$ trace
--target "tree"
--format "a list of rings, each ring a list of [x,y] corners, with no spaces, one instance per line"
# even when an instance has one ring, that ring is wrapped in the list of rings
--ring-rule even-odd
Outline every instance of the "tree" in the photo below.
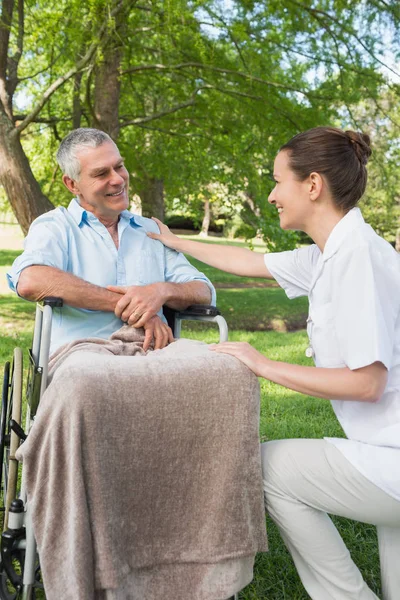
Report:
[[[361,203],[362,210],[369,224],[382,236],[394,245],[399,224],[400,210],[400,199],[398,166],[400,162],[400,147],[399,140],[400,114],[397,96],[392,91],[382,93],[379,99],[379,112],[375,103],[369,100],[361,103],[353,113],[359,129],[367,129],[372,139],[372,157],[368,166],[368,184],[366,193]]]
[[[21,136],[32,123],[42,121],[55,124],[60,119],[45,118],[44,108],[49,106],[51,97],[67,82],[79,74],[90,65],[96,52],[109,34],[107,28],[109,20],[101,25],[84,53],[73,62],[69,56],[75,56],[84,46],[83,40],[90,15],[87,13],[77,29],[78,15],[72,13],[63,30],[63,36],[59,36],[59,27],[64,10],[67,14],[68,3],[61,3],[50,10],[47,2],[38,2],[30,7],[29,15],[25,14],[26,3],[22,0],[5,0],[2,5],[0,24],[0,183],[4,188],[13,211],[25,234],[32,220],[40,214],[53,208],[52,204],[42,192],[32,172],[29,162],[21,144]],[[15,114],[17,88],[22,84],[31,98],[31,107],[27,114],[21,116]],[[110,14],[110,20],[123,7],[120,2]],[[33,54],[33,39],[38,45],[38,54]],[[32,45],[25,53],[24,51],[27,41]],[[71,54],[65,55],[66,46]]]
[[[132,190],[140,194],[150,213],[162,215],[164,200],[200,193],[216,182],[226,185],[230,194],[244,197],[244,217],[256,222],[274,249],[291,243],[291,238],[282,233],[265,199],[271,187],[270,172],[273,158],[281,144],[299,130],[323,123],[351,124],[354,112],[360,102],[369,101],[379,109],[380,95],[389,89],[397,97],[399,92],[382,74],[384,45],[380,27],[388,31],[399,21],[398,8],[382,1],[317,0],[313,3],[292,0],[265,2],[234,0],[228,13],[217,0],[93,0],[85,5],[63,0],[54,7],[49,1],[5,0],[2,9],[0,39],[0,179],[24,232],[34,216],[51,207],[30,171],[27,159],[14,173],[3,166],[21,151],[20,137],[44,189],[57,196],[57,203],[67,199],[57,181],[53,159],[55,142],[77,124],[98,126],[109,131],[123,149],[131,175]],[[22,115],[16,113],[22,92],[25,97]],[[33,157],[40,147],[41,161]],[[19,188],[30,191],[27,198]],[[5,154],[12,141],[15,146]]]

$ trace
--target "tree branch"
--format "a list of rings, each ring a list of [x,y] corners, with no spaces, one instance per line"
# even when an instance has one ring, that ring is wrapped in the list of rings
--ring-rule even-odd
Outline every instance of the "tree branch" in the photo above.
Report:
[[[400,129],[400,122],[399,122],[395,119],[386,111],[382,107],[374,97],[372,100],[377,108],[397,129]]]
[[[97,41],[92,43],[83,58],[72,68],[65,74],[52,83],[42,95],[35,107],[19,126],[14,129],[12,133],[14,135],[18,135],[34,120],[48,100],[54,93],[58,89],[67,81],[77,73],[85,69],[93,57],[98,48],[107,34],[108,26],[108,21],[105,21],[100,29]],[[123,6],[123,0],[120,1],[114,10],[109,13],[111,17],[115,16]]]
[[[0,78],[6,80],[7,62],[9,42],[14,4],[14,0],[2,0],[2,9],[0,17]]]
[[[121,123],[121,127],[125,127],[131,125],[139,125],[150,122],[171,114],[195,104],[195,97],[202,88],[198,88],[194,93],[191,99],[185,102],[155,114],[144,117],[141,117],[127,121]]]
[[[243,92],[238,91],[234,90],[231,90],[210,84],[204,84],[201,89],[207,89],[214,90],[227,95],[234,97],[238,97],[247,98],[258,101],[265,101],[265,98],[261,96],[257,96]]]
[[[328,65],[335,65],[343,68],[347,71],[355,73],[374,80],[379,82],[382,78],[381,75],[376,73],[368,72],[356,68],[352,65],[347,64],[339,60],[338,58],[334,60],[333,59],[323,58],[320,56],[313,55],[303,52],[296,48],[287,46],[278,42],[274,41],[273,44],[275,47],[280,48],[284,50],[289,53],[295,54],[309,59],[314,60],[314,62],[322,63]],[[393,85],[387,84],[389,88],[393,89]]]
[[[204,7],[207,12],[213,17],[219,21],[225,28],[228,34],[238,53],[240,59],[245,69],[249,72],[248,66],[242,52],[240,47],[232,33],[231,29],[229,26],[221,16],[217,14],[208,7]]]
[[[7,87],[7,60],[11,27],[14,4],[14,0],[3,0],[2,5],[2,11],[0,17],[0,101],[2,104],[3,108],[9,119],[12,119],[12,112],[11,103]]]
[[[226,69],[195,62],[180,63],[182,64],[172,65],[155,64],[153,65],[141,65],[134,67],[132,67],[122,72],[122,76],[134,72],[150,70],[160,70],[164,71],[171,70],[176,70],[188,68],[195,68],[208,70],[219,73],[237,76],[245,79],[263,84],[278,89],[299,93],[308,98],[315,99],[327,100],[326,97],[317,96],[310,92],[290,86],[276,82],[268,81],[244,72],[231,69]]]
[[[58,60],[62,54],[58,54],[57,57],[50,61],[50,63],[48,64],[42,69],[34,73],[34,74],[23,77],[19,77],[18,79],[18,83],[22,82],[23,81],[30,80],[35,78],[39,75],[47,71],[53,67]]]
[[[136,122],[136,126],[147,130],[160,132],[171,136],[176,137],[187,139],[198,138],[204,138],[209,140],[213,139],[211,137],[196,133],[182,133],[171,130],[158,127],[150,126]]]
[[[94,109],[91,98],[91,91],[92,79],[94,67],[94,65],[91,65],[88,71],[88,75],[86,79],[85,94],[86,105],[87,105],[89,112],[90,117],[89,121],[94,122],[96,118]]]
[[[50,124],[69,121],[71,120],[71,116],[67,116],[69,117],[51,117],[45,118],[41,117],[37,117],[31,122],[35,123],[39,123]],[[14,115],[13,117],[13,121],[15,122],[22,121],[27,118],[27,115],[23,115],[19,114],[21,115]]]
[[[397,76],[400,76],[400,74],[395,70],[378,58],[365,44],[359,36],[351,29],[350,30],[340,21],[325,11],[307,6],[301,3],[296,0],[288,0],[293,4],[303,9],[314,16],[316,19],[318,14],[319,15],[323,16],[339,26],[342,31],[354,37],[363,49],[378,63],[390,71]]]
[[[16,88],[18,84],[18,69],[19,63],[23,52],[24,32],[25,34],[24,25],[24,0],[18,0],[18,26],[17,45],[17,49],[13,57],[9,58],[9,65],[8,90],[10,98],[12,98]]]

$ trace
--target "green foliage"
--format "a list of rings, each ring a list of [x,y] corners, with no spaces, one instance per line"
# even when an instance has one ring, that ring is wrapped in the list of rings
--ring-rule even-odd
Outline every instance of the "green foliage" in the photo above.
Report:
[[[254,238],[257,234],[257,230],[254,226],[244,223],[242,219],[237,214],[233,218],[226,222],[223,230],[223,234],[225,237],[233,239],[238,238],[243,238],[247,240]]]
[[[400,164],[400,141],[398,137],[397,124],[400,124],[400,114],[398,100],[392,89],[382,93],[378,103],[371,101],[365,101],[360,104],[354,114],[358,127],[370,135],[372,142],[372,155],[368,165],[368,184],[366,193],[360,206],[367,221],[379,234],[392,243],[394,243],[397,230],[400,224],[400,205],[398,165]]]
[[[17,250],[0,250],[0,266],[11,266],[13,262],[21,253],[21,251]]]
[[[349,128],[365,122],[358,115],[366,103],[376,108],[368,113],[376,125],[378,141],[385,127],[384,141],[379,142],[381,160],[371,164],[371,182],[379,182],[366,197],[366,211],[380,232],[392,239],[397,223],[397,195],[387,192],[398,187],[398,156],[385,160],[399,140],[399,118],[385,104],[389,93],[393,107],[398,103],[398,88],[389,81],[381,68],[388,50],[398,53],[398,11],[389,3],[340,0],[318,0],[314,2],[234,0],[228,4],[214,0],[145,0],[139,4],[121,0],[91,0],[85,3],[62,0],[55,5],[47,0],[25,1],[24,51],[19,66],[19,81],[14,101],[14,114],[24,117],[53,82],[67,74],[94,43],[99,45],[80,73],[80,79],[70,78],[46,101],[36,120],[24,131],[23,144],[35,174],[45,192],[55,204],[65,204],[71,199],[61,182],[53,156],[60,139],[71,129],[74,112],[73,98],[78,99],[82,127],[95,123],[94,91],[96,67],[107,58],[115,45],[121,49],[119,115],[121,128],[118,141],[131,173],[131,193],[139,193],[151,178],[162,179],[169,210],[177,199],[202,221],[203,205],[192,201],[216,183],[226,188],[223,219],[229,219],[233,203],[244,222],[263,236],[271,250],[294,247],[298,236],[280,230],[276,213],[267,206],[273,160],[280,146],[298,131],[322,124],[338,124]],[[18,26],[14,18],[9,55],[18,47]],[[245,194],[251,195],[253,207],[239,201]]]

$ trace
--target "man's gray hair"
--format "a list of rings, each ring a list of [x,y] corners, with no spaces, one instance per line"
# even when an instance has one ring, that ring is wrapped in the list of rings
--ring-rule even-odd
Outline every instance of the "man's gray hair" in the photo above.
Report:
[[[91,128],[78,128],[69,133],[62,141],[56,155],[56,159],[61,169],[62,173],[66,175],[75,181],[79,181],[81,167],[80,163],[76,156],[77,152],[81,149],[87,147],[95,148],[106,142],[110,142],[114,143],[110,136],[103,131]]]

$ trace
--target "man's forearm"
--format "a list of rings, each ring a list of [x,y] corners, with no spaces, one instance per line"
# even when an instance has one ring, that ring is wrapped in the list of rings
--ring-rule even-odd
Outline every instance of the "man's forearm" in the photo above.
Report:
[[[19,295],[28,300],[35,301],[39,301],[48,296],[52,296],[61,297],[65,303],[72,307],[113,312],[117,303],[121,296],[117,293],[111,291],[105,288],[90,283],[72,274],[53,267],[38,265],[34,265],[23,270],[20,276],[17,288]]]
[[[165,295],[164,304],[176,310],[182,310],[193,304],[210,304],[212,298],[210,289],[207,284],[201,281],[191,281],[193,282],[181,283],[163,283]]]
[[[39,265],[35,265],[22,270],[17,287],[19,295],[28,300],[39,301],[48,296],[62,297],[64,303],[74,307],[113,312],[117,303],[121,298],[122,294],[90,283],[72,274],[53,267]],[[211,293],[207,284],[201,281],[193,281],[185,283],[168,283],[152,284],[162,286],[162,302],[177,310],[185,309],[192,304],[209,304],[211,300]]]

